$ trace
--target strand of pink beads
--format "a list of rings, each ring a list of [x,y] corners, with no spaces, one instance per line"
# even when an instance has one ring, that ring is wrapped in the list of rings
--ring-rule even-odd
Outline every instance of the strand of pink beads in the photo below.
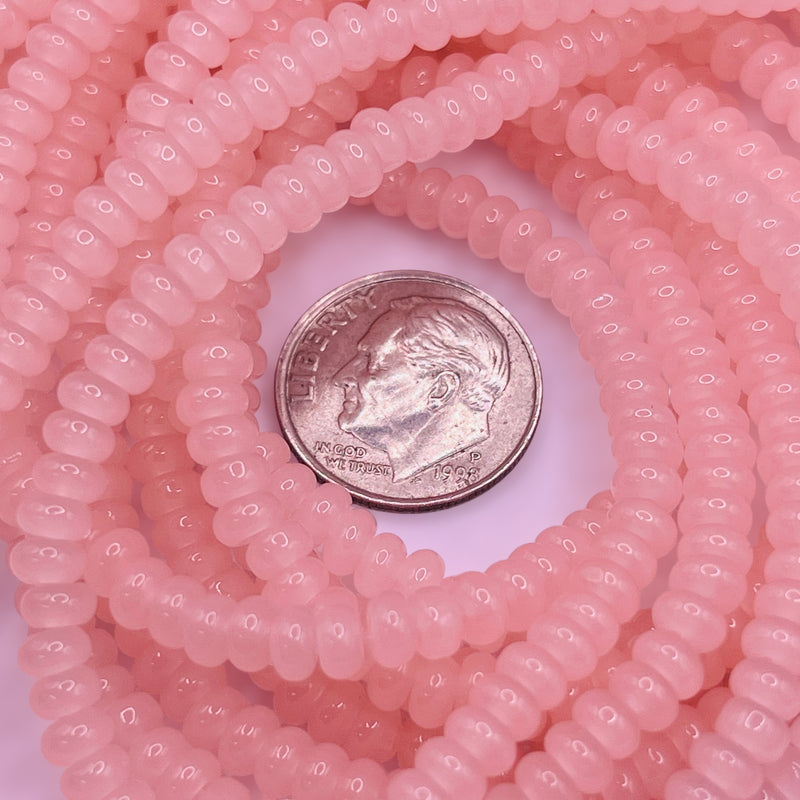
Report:
[[[42,739],[45,757],[62,767],[66,800],[214,800],[351,798],[355,800],[517,800],[545,798],[790,799],[799,795],[800,621],[798,391],[798,165],[767,132],[753,130],[719,82],[734,83],[795,139],[798,135],[796,16],[787,2],[556,2],[379,0],[370,4],[209,0],[184,4],[59,0],[4,6],[0,149],[0,410],[0,511],[22,617],[31,628],[19,662],[35,679],[32,708],[52,723]],[[258,431],[255,383],[265,368],[258,313],[270,298],[266,279],[288,234],[305,232],[350,200],[463,240],[477,256],[498,260],[567,317],[597,378],[617,467],[608,491],[487,570],[446,577],[442,559],[431,550],[411,552],[335,485],[319,485],[275,433]],[[540,180],[587,231],[592,250],[554,234],[545,215],[489,193],[476,178],[414,165],[491,138]],[[658,576],[660,559],[666,587],[648,610],[641,594]],[[248,684],[266,692],[254,706]]]

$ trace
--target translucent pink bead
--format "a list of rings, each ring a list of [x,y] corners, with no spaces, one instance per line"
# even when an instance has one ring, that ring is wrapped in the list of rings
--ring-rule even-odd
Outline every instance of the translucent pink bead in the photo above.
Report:
[[[574,721],[556,723],[550,728],[545,736],[545,746],[547,751],[569,776],[580,791],[586,792],[601,791],[611,782],[613,771],[611,760],[607,752],[587,730]]]
[[[131,562],[121,574],[121,578],[114,586],[109,597],[109,606],[114,617],[118,622],[133,630],[144,628],[148,621],[148,605],[157,585],[167,577],[171,571],[163,561],[149,558]]]
[[[410,660],[414,654],[416,642],[416,631],[413,624],[413,613],[407,600],[399,592],[387,591],[370,599],[367,606],[366,619],[366,640],[373,657],[377,663],[389,668],[398,667]]]
[[[487,645],[498,640],[506,626],[506,610],[502,588],[496,580],[487,575],[476,572],[466,572],[452,579],[454,593],[463,611],[462,635],[466,641],[476,646]]]
[[[59,340],[66,334],[69,324],[65,310],[47,294],[24,284],[18,284],[4,291],[0,305],[0,310],[8,320],[28,330],[46,342],[54,342]]]
[[[314,611],[317,649],[320,666],[329,677],[336,679],[352,678],[363,666],[365,654],[365,647],[355,598],[349,591],[332,587],[322,592],[315,602]]]
[[[283,220],[291,232],[304,232],[314,228],[321,218],[322,210],[321,205],[322,201],[314,185],[309,181],[303,181],[301,173],[293,167],[279,166],[271,169],[267,174],[262,183],[266,198],[267,206],[272,205]]]
[[[753,702],[742,698],[733,697],[723,707],[715,722],[715,730],[741,748],[751,757],[761,763],[770,763],[778,760],[783,754],[789,744],[789,729],[780,718]]]
[[[434,229],[437,225],[440,208],[440,201],[443,195],[451,181],[450,175],[444,170],[435,167],[419,172],[411,181],[405,198],[406,204],[405,212],[412,224],[424,230]]]
[[[163,714],[160,704],[150,695],[143,692],[136,692],[111,701],[103,709],[112,722],[115,742],[128,748],[137,736],[162,724]]]
[[[230,775],[244,776],[253,774],[260,747],[267,735],[278,728],[278,718],[273,710],[262,705],[253,705],[241,709],[233,714],[227,719],[219,744],[219,759],[223,770]]]
[[[63,410],[51,413],[45,421],[43,428],[43,437],[48,446],[63,453],[92,461],[101,462],[110,456],[115,446],[114,434],[108,425],[77,412]]]
[[[440,659],[422,662],[417,668],[408,700],[408,712],[414,722],[424,728],[435,728],[442,725],[455,704],[457,693],[458,667],[452,659]]]
[[[533,798],[543,793],[554,800],[581,800],[582,794],[555,759],[550,754],[543,751],[529,753],[522,757],[515,768],[514,775],[517,785],[521,787],[526,798]]]
[[[153,783],[161,776],[171,763],[180,756],[181,751],[189,748],[180,731],[170,727],[158,727],[142,733],[134,740],[130,749],[132,773],[149,783]]]
[[[266,131],[277,130],[286,120],[290,111],[290,105],[281,86],[270,70],[264,64],[244,64],[235,71],[231,77],[231,87],[236,90],[241,101],[247,107],[249,119],[259,128]],[[221,124],[223,120],[217,119],[217,125]],[[225,133],[222,138],[228,138]]]
[[[324,212],[334,211],[344,206],[350,195],[350,179],[343,163],[331,150],[318,145],[308,145],[300,150],[292,163],[300,172],[302,179],[308,179],[314,186],[320,198],[321,207]]]
[[[190,156],[171,135],[157,131],[138,141],[135,146],[135,155],[155,177],[169,195],[177,196],[183,194],[193,187],[197,179],[197,169]]]
[[[215,25],[206,18],[193,11],[182,10],[170,16],[167,28],[170,41],[184,49],[206,66],[211,68],[218,66],[226,59],[230,46],[227,36]]]
[[[254,774],[255,781],[258,787],[269,800],[277,800],[290,794],[294,777],[302,756],[311,750],[314,746],[312,739],[304,730],[294,727],[283,727],[268,734],[262,746],[260,756],[256,763]]]
[[[494,716],[507,728],[514,739],[523,740],[531,737],[539,730],[542,718],[541,711],[531,694],[519,683],[509,676],[487,673],[482,677],[478,676],[469,692],[469,702],[485,710]]]
[[[316,745],[300,757],[298,766],[293,779],[293,796],[302,797],[308,800],[321,800],[331,796],[335,790],[341,774],[348,761],[345,751],[339,745],[328,743]]]
[[[469,752],[447,737],[432,737],[422,744],[415,756],[415,767],[423,774],[430,777],[436,785],[442,788],[446,796],[456,796],[471,800],[478,800],[484,796],[486,789],[485,778],[481,774],[477,764]]]
[[[615,109],[614,103],[604,95],[596,94],[591,94],[582,98],[575,105],[570,113],[565,132],[566,142],[575,155],[581,158],[594,158],[597,154],[596,144],[598,134],[605,120]]]
[[[466,99],[473,110],[477,125],[474,134],[474,139],[485,139],[494,135],[500,127],[503,121],[503,111],[501,102],[495,91],[495,82],[490,75],[484,75],[475,71],[468,71],[457,76],[453,81],[453,87],[462,90],[466,93]]]
[[[101,697],[101,684],[97,671],[81,664],[38,679],[32,687],[30,697],[31,706],[35,713],[42,718],[54,720],[90,707]]]
[[[142,80],[131,87],[126,97],[126,109],[131,122],[128,130],[122,128],[121,135],[128,133],[138,141],[142,138],[139,131],[148,131],[147,135],[153,134],[154,129],[163,129],[169,114],[184,99],[181,94],[161,84],[152,81]]]
[[[86,758],[74,763],[66,769],[61,779],[60,785],[66,800],[97,800],[105,797],[130,776],[130,759],[123,748],[115,744],[109,744]]]
[[[737,800],[748,797],[755,793],[763,780],[763,773],[760,767],[736,746],[730,744],[718,734],[704,733],[693,743],[689,753],[689,764],[716,784],[729,796]]]
[[[50,111],[54,111],[63,107],[69,99],[70,93],[69,83],[66,77],[55,67],[38,58],[23,57],[16,60],[10,67],[8,71],[8,87],[23,94]]]
[[[154,379],[154,369],[152,361],[144,354],[116,336],[109,335],[96,337],[87,345],[84,355],[87,367],[99,376],[118,386],[129,394],[139,394],[151,386]]]
[[[195,165],[200,169],[214,166],[221,158],[223,154],[223,143],[214,125],[206,115],[197,109],[187,104],[177,104],[170,109],[165,120],[165,130],[188,154]]]
[[[290,42],[297,50],[311,71],[317,83],[323,83],[337,77],[341,72],[343,65],[343,54],[336,34],[330,24],[319,18],[298,19],[292,27],[290,34]]]
[[[42,737],[42,751],[46,759],[57,766],[66,767],[85,758],[111,742],[114,734],[113,724],[107,714],[89,708],[59,719],[47,728]]]
[[[641,729],[646,731],[663,729],[673,722],[678,712],[678,699],[669,685],[659,673],[650,667],[642,665],[634,661],[630,661],[617,666],[609,677],[608,689],[634,718]]]
[[[189,710],[183,722],[182,730],[188,742],[194,747],[216,750],[228,722],[239,712],[245,708],[246,701],[243,695],[230,687],[220,687],[206,692],[203,698]]]
[[[205,785],[221,776],[221,770],[217,758],[211,753],[205,750],[197,748],[186,748],[167,768],[161,776],[155,786],[156,795],[170,796],[178,800],[191,800]]]
[[[402,541],[396,535],[383,533],[374,537],[364,551],[354,574],[354,584],[357,592],[367,598],[372,597],[392,586],[392,575],[406,555],[406,548]]]
[[[53,233],[53,249],[57,255],[77,268],[87,276],[96,278],[108,274],[117,263],[117,252],[110,240],[96,228],[77,217],[67,217],[56,226]]]
[[[187,97],[191,96],[196,85],[204,78],[209,76],[208,71],[201,62],[187,51],[169,42],[158,42],[149,48],[144,58],[145,70],[153,81]]]
[[[512,766],[515,755],[514,739],[506,727],[490,712],[473,704],[459,706],[448,716],[444,729],[446,737],[462,746],[475,760],[484,774],[492,775],[504,773]]]
[[[84,664],[91,654],[91,641],[83,628],[76,626],[63,628],[51,628],[29,634],[18,652],[18,664],[25,673],[37,678],[49,676]]]
[[[229,777],[224,776],[211,781],[204,786],[196,796],[196,800],[249,800],[251,795],[249,789],[241,782]]]
[[[347,175],[347,186],[352,197],[366,197],[376,190],[382,181],[384,169],[379,154],[372,144],[372,137],[350,131],[340,131],[331,135],[325,143],[325,148],[335,156],[342,165]]]
[[[506,227],[519,210],[515,202],[507,197],[500,195],[489,197],[479,203],[472,213],[467,232],[467,239],[471,250],[481,258],[497,258],[500,250],[500,243]]]

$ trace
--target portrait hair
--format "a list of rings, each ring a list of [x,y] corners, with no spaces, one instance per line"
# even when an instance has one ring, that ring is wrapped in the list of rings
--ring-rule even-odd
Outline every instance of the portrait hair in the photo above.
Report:
[[[507,344],[495,326],[483,314],[453,299],[411,296],[390,301],[390,308],[405,315],[403,326],[396,338],[398,347],[406,356],[409,362],[421,375],[434,376],[446,370],[458,374],[461,384],[461,399],[470,409],[487,413],[508,384],[510,367]]]

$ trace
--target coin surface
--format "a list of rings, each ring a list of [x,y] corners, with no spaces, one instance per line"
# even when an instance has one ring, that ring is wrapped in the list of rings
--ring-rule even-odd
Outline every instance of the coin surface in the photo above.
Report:
[[[318,301],[296,323],[284,345],[276,367],[276,406],[282,429],[296,455],[323,479],[343,485],[358,500],[373,507],[398,511],[432,510],[464,501],[489,488],[516,464],[530,441],[539,418],[542,399],[541,371],[534,349],[522,328],[500,304],[474,286],[447,276],[421,271],[393,271],[371,275],[343,285]]]

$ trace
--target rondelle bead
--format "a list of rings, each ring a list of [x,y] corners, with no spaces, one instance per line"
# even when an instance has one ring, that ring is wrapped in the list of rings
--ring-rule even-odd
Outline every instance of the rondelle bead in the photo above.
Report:
[[[152,221],[162,214],[167,207],[168,197],[166,189],[154,174],[142,162],[132,158],[118,158],[107,165],[104,174],[106,185],[114,192],[143,220]]]
[[[88,756],[111,743],[114,735],[113,725],[108,715],[93,708],[88,708],[73,714],[65,716],[51,724],[42,734],[42,752],[46,759],[56,766],[66,767]]]
[[[40,678],[56,674],[84,664],[91,654],[91,642],[84,629],[77,625],[63,628],[50,628],[29,634],[18,652],[18,664],[25,673],[34,677]]]
[[[151,386],[155,376],[155,370],[151,359],[131,345],[114,335],[97,336],[88,344],[84,353],[84,359],[89,370],[119,387],[129,394],[140,394]]]
[[[126,751],[118,744],[109,744],[85,758],[70,765],[62,775],[60,786],[67,800],[101,800],[127,779],[130,774],[130,760]]]
[[[414,654],[416,642],[416,632],[413,622],[413,613],[409,603],[403,595],[395,591],[386,591],[368,600],[366,615],[366,642],[373,657],[378,664],[389,668],[398,667],[410,660]]]
[[[194,797],[207,784],[221,776],[221,770],[218,760],[211,752],[198,748],[187,747],[180,751],[179,755],[166,769],[155,784],[156,795],[169,796],[182,800]]]
[[[95,704],[101,695],[101,682],[96,670],[83,665],[77,665],[59,672],[39,678],[31,689],[30,704],[35,713],[42,718],[54,720],[78,712]]]
[[[689,764],[702,775],[714,782],[726,794],[735,800],[741,800],[755,793],[763,780],[763,770],[748,755],[735,745],[729,743],[720,735],[713,733],[702,733],[692,744],[689,754]]]
[[[230,775],[245,776],[253,774],[261,745],[267,735],[278,728],[279,724],[277,716],[273,710],[262,705],[251,705],[238,710],[227,719],[219,742],[219,759],[223,771]]]
[[[223,687],[225,677],[224,668],[215,668],[211,669],[199,666],[189,661],[185,661],[171,671],[160,693],[160,702],[165,714],[173,720],[182,723],[191,709],[213,690]]]
[[[233,716],[245,708],[246,700],[241,693],[229,687],[220,687],[207,691],[203,698],[190,708],[183,722],[182,730],[189,744],[195,747],[216,751],[226,726]]]
[[[414,722],[424,728],[436,728],[442,725],[453,708],[457,695],[458,667],[452,658],[444,658],[435,660],[424,661],[417,666],[408,700],[408,712]]]
[[[631,661],[619,665],[609,677],[609,690],[636,720],[641,729],[646,731],[661,730],[673,722],[678,712],[678,700],[670,686],[657,671],[636,661]]]
[[[290,794],[294,777],[302,756],[314,747],[313,741],[306,731],[296,727],[283,727],[269,733],[265,738],[255,765],[254,776],[257,786],[269,800],[277,800]]]
[[[415,611],[415,625],[418,635],[418,650],[423,657],[431,659],[442,658],[452,655],[461,644],[463,627],[463,612],[460,604],[452,594],[440,586],[432,586],[421,589],[412,596],[412,605]]]

